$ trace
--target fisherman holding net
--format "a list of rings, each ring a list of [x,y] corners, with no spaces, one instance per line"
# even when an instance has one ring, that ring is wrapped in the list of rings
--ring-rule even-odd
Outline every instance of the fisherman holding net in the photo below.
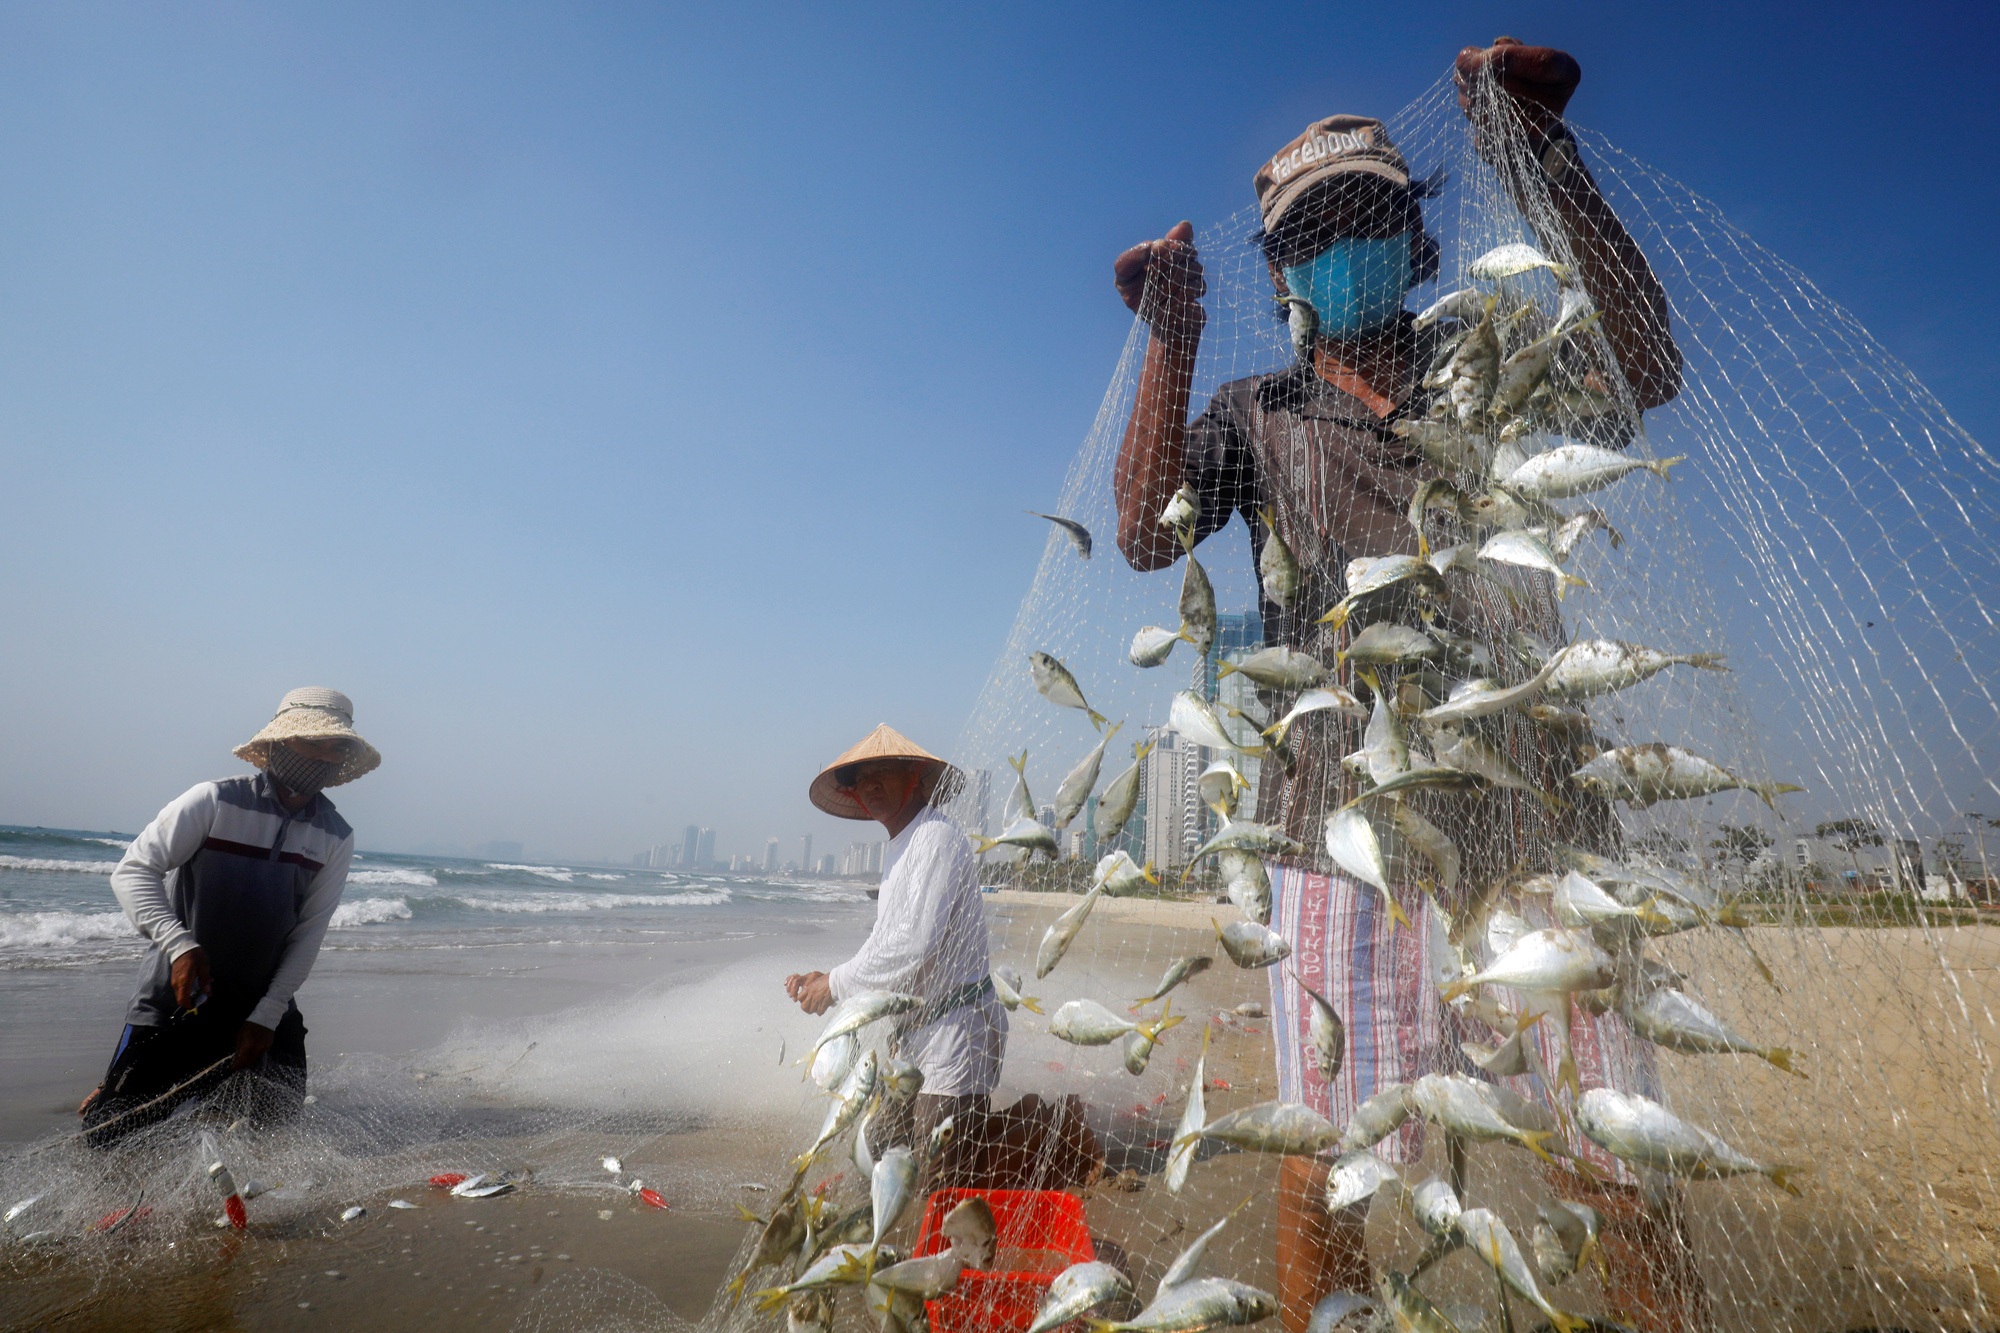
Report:
[[[1402,305],[1409,291],[1437,275],[1441,256],[1420,205],[1439,185],[1414,177],[1380,120],[1343,114],[1318,121],[1256,171],[1263,254],[1278,297],[1308,321],[1293,368],[1224,383],[1192,422],[1188,412],[1204,320],[1204,280],[1188,223],[1118,256],[1113,276],[1122,299],[1148,323],[1149,343],[1114,475],[1120,552],[1139,571],[1168,568],[1183,552],[1176,534],[1155,521],[1183,485],[1198,498],[1197,543],[1242,513],[1259,556],[1272,523],[1299,563],[1300,587],[1285,607],[1264,599],[1266,643],[1305,650],[1330,665],[1366,620],[1327,625],[1319,617],[1345,595],[1344,569],[1352,557],[1417,552],[1419,535],[1406,515],[1418,487],[1437,474],[1403,425],[1424,418],[1439,391],[1424,384],[1442,345],[1458,330],[1449,318],[1421,329]],[[1609,410],[1589,424],[1591,442],[1618,448],[1632,437],[1638,413],[1676,395],[1681,367],[1659,281],[1583,166],[1561,116],[1581,72],[1567,53],[1501,40],[1457,57],[1459,96],[1481,155],[1544,246],[1572,257],[1577,282],[1601,314],[1602,345],[1578,346],[1572,370]],[[1351,1053],[1330,1087],[1301,1055],[1304,1005],[1294,978],[1273,973],[1280,1028],[1280,1100],[1310,1104],[1344,1126],[1359,1103],[1389,1084],[1468,1069],[1458,1042],[1488,1033],[1441,1002],[1426,940],[1452,898],[1431,899],[1407,881],[1395,895],[1413,924],[1396,926],[1381,894],[1309,856],[1270,867],[1280,933],[1293,942],[1298,975],[1324,993],[1347,1024]],[[1704,1301],[1673,1196],[1646,1201],[1623,1166],[1585,1144],[1572,1146],[1600,1178],[1550,1167],[1558,1197],[1589,1201],[1606,1217],[1607,1304],[1655,1330],[1700,1326]],[[1420,804],[1463,854],[1458,897],[1502,880],[1557,841],[1606,847],[1616,830],[1603,802],[1536,800],[1537,792],[1492,791],[1473,796],[1428,795]],[[1372,1291],[1362,1207],[1332,1214],[1324,1205],[1325,1162],[1287,1156],[1281,1174],[1277,1239],[1281,1310],[1288,1331],[1300,1333],[1318,1297],[1332,1290]],[[1360,741],[1360,724],[1321,712],[1293,732],[1291,763],[1263,763],[1256,817],[1315,849],[1323,819],[1358,791],[1340,764]],[[1486,580],[1452,572],[1436,626],[1484,645],[1506,645],[1523,632],[1558,645],[1564,632],[1545,579]],[[1658,1092],[1650,1057],[1619,1017],[1577,1014],[1563,1049],[1585,1085]],[[1562,757],[1510,718],[1503,748],[1548,794],[1561,790]],[[1413,1121],[1377,1148],[1388,1159],[1412,1163],[1422,1154],[1421,1124]],[[1449,516],[1429,520],[1433,546],[1460,539]]]
[[[80,1107],[86,1139],[98,1147],[164,1118],[189,1098],[207,1094],[234,1071],[248,1071],[243,1110],[270,1122],[295,1116],[307,1092],[306,1029],[293,997],[310,972],[342,893],[355,847],[352,829],[321,792],[372,772],[380,754],[353,729],[351,700],[332,689],[307,687],[285,694],[273,721],[233,752],[260,773],[198,784],[167,806],[134,840],[112,874],[111,887],[130,922],[150,942],[124,1029],[102,1083]]]

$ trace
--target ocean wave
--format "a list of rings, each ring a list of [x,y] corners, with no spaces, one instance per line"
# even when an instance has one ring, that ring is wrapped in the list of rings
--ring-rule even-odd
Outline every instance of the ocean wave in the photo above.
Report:
[[[121,912],[87,913],[45,911],[0,915],[0,948],[48,948],[107,941],[137,942],[141,937]]]
[[[505,913],[569,913],[622,908],[718,906],[729,902],[732,895],[727,891],[670,894],[562,893],[525,893],[499,897],[456,894],[445,900],[469,909]]]
[[[343,929],[398,920],[411,919],[413,912],[407,901],[401,898],[366,898],[343,902],[336,908],[330,923],[331,929]]]
[[[590,872],[585,876],[590,879],[601,881],[622,881],[629,877],[623,874],[603,873]]]
[[[132,840],[128,839],[89,837],[85,841],[113,847],[123,850],[129,847]]]
[[[109,875],[119,863],[114,860],[80,860],[26,857],[0,854],[0,869],[32,871],[85,873]]]
[[[508,863],[487,863],[486,868],[492,870],[508,870],[525,872],[563,883],[572,882],[576,872],[564,868]]]
[[[438,882],[435,875],[425,871],[403,868],[371,869],[350,872],[347,882],[355,884],[380,885],[392,885],[422,888],[435,888]]]

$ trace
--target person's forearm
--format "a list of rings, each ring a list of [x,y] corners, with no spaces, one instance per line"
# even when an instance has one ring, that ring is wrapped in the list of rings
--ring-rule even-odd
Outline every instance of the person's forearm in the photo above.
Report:
[[[214,821],[213,789],[205,784],[190,790],[160,812],[133,841],[110,877],[110,887],[123,910],[136,929],[173,961],[198,946],[195,937],[174,909],[165,888],[165,875],[190,860],[199,849]]]
[[[310,883],[299,921],[287,938],[267,991],[250,1013],[248,1021],[274,1030],[292,999],[311,972],[343,890],[352,859],[352,841],[343,844]]]
[[[1593,177],[1575,155],[1573,144],[1560,180],[1542,179],[1577,266],[1577,279],[1602,312],[1602,329],[1641,410],[1656,407],[1674,398],[1681,388],[1682,359],[1672,336],[1666,294],[1641,249],[1604,198]],[[1523,214],[1533,219],[1535,211],[1524,207]],[[1517,200],[1523,192],[1516,181]]]
[[[1172,535],[1159,529],[1154,520],[1184,482],[1187,421],[1201,328],[1200,320],[1175,332],[1151,330],[1130,418],[1116,464],[1113,484],[1118,505],[1118,547],[1135,570],[1146,571],[1169,567],[1181,554]]]

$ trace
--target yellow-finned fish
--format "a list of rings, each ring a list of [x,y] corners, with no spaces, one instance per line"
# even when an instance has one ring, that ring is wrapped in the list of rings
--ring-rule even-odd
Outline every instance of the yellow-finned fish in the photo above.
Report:
[[[1265,596],[1282,609],[1289,610],[1301,584],[1300,567],[1277,527],[1273,507],[1266,505],[1259,511],[1266,530],[1265,541],[1259,559],[1260,583]]]
[[[1046,652],[1037,651],[1030,654],[1031,674],[1038,692],[1058,705],[1084,711],[1095,727],[1102,729],[1107,719],[1090,707],[1073,675],[1062,662]]]

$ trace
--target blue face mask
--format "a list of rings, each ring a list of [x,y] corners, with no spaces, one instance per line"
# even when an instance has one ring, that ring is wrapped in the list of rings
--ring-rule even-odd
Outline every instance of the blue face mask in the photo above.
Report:
[[[1318,316],[1320,336],[1336,338],[1352,337],[1379,327],[1393,319],[1402,308],[1403,299],[1412,286],[1411,239],[1407,232],[1384,238],[1340,238],[1305,263],[1282,268],[1288,293],[1308,299]]]

